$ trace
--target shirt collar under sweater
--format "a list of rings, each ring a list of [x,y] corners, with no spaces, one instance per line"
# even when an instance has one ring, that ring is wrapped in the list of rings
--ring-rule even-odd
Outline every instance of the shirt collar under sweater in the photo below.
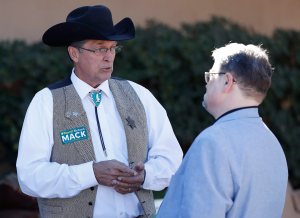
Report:
[[[248,107],[243,107],[234,109],[227,112],[220,116],[215,122],[216,123],[222,122],[239,118],[244,117],[253,118],[257,118],[259,117],[258,108],[257,106],[250,106]]]

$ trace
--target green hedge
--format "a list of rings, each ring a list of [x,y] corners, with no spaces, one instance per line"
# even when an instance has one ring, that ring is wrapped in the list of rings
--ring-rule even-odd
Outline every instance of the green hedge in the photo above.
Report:
[[[299,100],[300,86],[300,32],[292,31],[277,30],[269,37],[254,33],[236,24],[222,18],[213,18],[208,22],[200,22],[193,24],[183,24],[180,29],[174,29],[151,20],[145,28],[137,28],[136,39],[123,43],[125,52],[119,53],[115,63],[114,76],[124,77],[139,83],[150,89],[166,109],[176,134],[184,151],[186,151],[198,133],[212,123],[213,119],[201,106],[202,97],[205,91],[205,85],[202,72],[209,70],[213,62],[210,56],[213,49],[231,42],[262,44],[264,48],[268,49],[272,63],[275,69],[272,87],[268,94],[267,98],[261,107],[260,111],[265,121],[279,139],[283,146],[288,161],[290,178],[294,187],[300,187],[300,104]],[[1,78],[0,87],[1,110],[0,131],[0,153],[8,155],[0,155],[0,161],[9,161],[14,165],[20,131],[26,110],[35,92],[52,82],[65,77],[70,71],[72,67],[65,49],[47,47],[40,43],[29,45],[20,41],[0,42],[0,74]]]

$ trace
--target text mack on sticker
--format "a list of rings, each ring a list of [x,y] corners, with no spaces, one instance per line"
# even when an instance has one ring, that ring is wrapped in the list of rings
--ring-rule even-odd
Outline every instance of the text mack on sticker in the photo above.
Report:
[[[66,144],[81,140],[88,139],[88,137],[87,132],[85,127],[80,127],[78,128],[71,129],[69,130],[65,130],[60,132],[61,139],[63,144]]]

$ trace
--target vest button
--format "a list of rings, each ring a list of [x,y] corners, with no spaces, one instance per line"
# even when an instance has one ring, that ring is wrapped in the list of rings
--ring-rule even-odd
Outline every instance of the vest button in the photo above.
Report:
[[[93,205],[93,203],[91,202],[87,203],[90,205]]]
[[[94,189],[94,187],[91,187],[90,190],[93,191]]]

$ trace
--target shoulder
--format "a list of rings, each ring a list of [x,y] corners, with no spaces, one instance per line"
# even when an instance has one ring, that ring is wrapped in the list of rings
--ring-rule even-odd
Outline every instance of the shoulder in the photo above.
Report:
[[[27,110],[27,113],[37,114],[40,113],[44,113],[49,111],[51,112],[53,105],[52,94],[50,90],[51,89],[45,88],[36,93],[32,99]]]
[[[117,80],[121,81],[125,81],[128,82],[135,92],[139,98],[143,105],[147,116],[148,121],[149,120],[160,120],[160,121],[166,117],[166,111],[162,105],[160,103],[148,89],[137,83],[129,80],[126,80],[118,78]],[[111,78],[114,79],[116,78]]]
[[[148,89],[137,83],[130,80],[127,80],[122,78],[116,77],[112,77],[111,79],[121,82],[128,82],[130,85],[134,90],[143,103],[147,101],[157,101],[155,97],[153,95]]]
[[[36,93],[34,97],[33,96],[33,100],[40,101],[49,101],[49,99],[52,99],[52,95],[51,90],[47,87],[44,88]]]
[[[146,88],[139,84],[132,81],[130,81],[128,80],[129,83],[138,94],[140,93],[141,94],[145,95],[149,95],[153,96],[151,92]]]
[[[132,81],[128,81],[129,83],[133,88],[139,97],[143,104],[146,109],[153,110],[158,110],[164,113],[165,113],[165,110],[161,104],[151,92],[151,91],[141,85],[136,83]]]
[[[208,144],[216,145],[220,144],[220,142],[225,140],[226,138],[226,133],[222,127],[220,126],[215,125],[211,125],[205,129],[198,135],[194,141],[194,143],[200,143],[204,141]]]
[[[64,87],[69,85],[73,83],[72,82],[70,78],[71,77],[68,77],[64,79],[51,84],[46,87],[51,90],[52,90]]]
[[[137,83],[130,80],[128,80],[118,77],[112,77],[111,79],[116,81],[123,82],[128,82],[137,93],[138,95],[141,92],[147,92],[145,93],[151,94],[151,92],[147,89],[141,85]]]
[[[205,156],[209,155],[211,157],[224,156],[228,156],[228,150],[227,152],[229,142],[223,129],[218,127],[219,126],[212,125],[204,130],[196,137],[189,150],[189,154],[190,153],[194,156]]]

